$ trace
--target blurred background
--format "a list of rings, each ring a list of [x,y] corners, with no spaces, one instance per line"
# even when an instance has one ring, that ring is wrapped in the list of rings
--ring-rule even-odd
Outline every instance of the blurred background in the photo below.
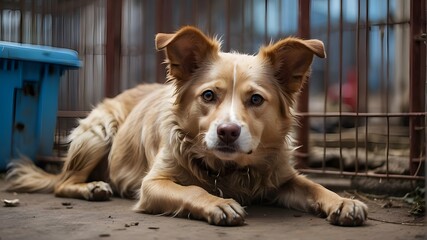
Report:
[[[68,145],[66,136],[77,123],[76,118],[85,117],[89,110],[105,97],[112,97],[122,91],[141,83],[164,82],[165,74],[162,54],[155,52],[154,37],[157,32],[172,32],[185,25],[195,25],[210,36],[218,36],[223,41],[222,50],[256,54],[261,45],[289,36],[320,39],[325,43],[327,59],[315,59],[312,68],[311,79],[298,100],[298,113],[302,127],[295,130],[295,136],[301,146],[297,153],[297,165],[303,172],[343,176],[365,176],[377,178],[394,178],[410,180],[423,180],[425,175],[426,129],[426,0],[210,0],[0,0],[0,40],[5,41],[52,46],[77,50],[84,66],[78,70],[67,71],[60,81],[58,122],[55,139],[55,156],[40,156],[41,160],[62,160]]]

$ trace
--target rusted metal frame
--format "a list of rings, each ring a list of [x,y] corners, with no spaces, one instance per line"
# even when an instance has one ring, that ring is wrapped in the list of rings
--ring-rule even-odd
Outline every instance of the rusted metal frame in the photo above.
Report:
[[[84,24],[84,30],[82,31],[85,35],[84,39],[85,45],[92,45],[91,49],[85,48],[86,52],[85,56],[85,60],[87,63],[91,62],[92,68],[95,68],[96,48],[95,42],[97,37],[96,34],[96,26],[98,26],[98,22],[100,17],[97,8],[100,3],[99,1],[93,4],[96,5],[91,9],[92,11],[91,17],[93,21],[93,24]],[[108,66],[109,57],[116,57],[111,52],[109,56],[107,51],[112,51],[111,47],[109,47],[108,36],[109,32],[108,27],[109,22],[108,21],[109,15],[107,10],[106,18],[107,18],[106,25],[107,30],[106,41],[106,51],[105,55],[106,61],[105,77],[104,94],[107,97],[112,97],[113,94],[107,94],[106,87],[114,86],[111,81],[118,81],[118,79],[114,79],[112,74],[115,69]],[[79,109],[86,109],[85,102],[91,102],[89,95],[87,93],[88,90],[94,91],[94,84],[87,81],[80,81],[81,86],[77,86],[78,95],[82,96],[83,101],[80,102]],[[84,74],[84,79],[95,79],[95,70],[93,69],[85,73]],[[86,37],[87,32],[94,32],[88,36],[92,35],[92,38]],[[85,19],[89,16],[85,14]],[[111,89],[110,92],[114,91],[114,89]],[[108,1],[107,3],[107,9],[108,11]],[[117,60],[113,59],[115,61]]]
[[[383,118],[402,117],[423,117],[427,116],[427,112],[420,112],[398,113],[366,113],[358,112],[360,113],[348,112],[328,112],[324,113],[320,112],[299,112],[295,113],[295,115],[303,117],[337,117],[341,116],[346,117],[379,117]]]
[[[183,0],[179,1],[182,2],[182,5],[178,7],[177,5],[177,7],[178,11],[174,12],[174,15],[178,15],[178,17],[177,18],[179,23],[182,24],[186,22],[188,15],[186,13],[188,1]],[[171,25],[173,25],[173,22],[171,22]],[[181,7],[184,5],[185,5],[185,7]],[[174,3],[169,3],[172,4]]]
[[[300,127],[296,130],[298,145],[301,147],[297,150],[299,153],[297,160],[296,167],[300,169],[303,168],[307,168],[309,159],[308,157],[309,153],[309,134],[310,124],[309,117],[305,116],[299,118]],[[310,36],[310,0],[299,0],[298,32],[298,36],[302,38],[308,39]],[[309,96],[309,86],[307,83],[303,88],[299,96],[297,108],[297,112],[308,112]]]
[[[45,15],[46,15],[48,11],[47,10],[47,4],[48,0],[46,0],[42,2],[41,7],[40,13],[41,17],[40,22],[41,20],[40,26],[41,24],[41,28],[39,32],[39,35],[41,35],[40,40],[41,45],[46,45],[45,39],[44,38],[46,29],[42,26],[44,26],[45,19]]]
[[[367,25],[363,23],[360,24],[358,28],[361,30],[366,30],[366,28],[378,27],[378,28],[382,27],[387,26],[387,23],[385,22],[377,22],[375,23],[370,23]],[[394,25],[406,25],[410,23],[410,21],[409,20],[395,21],[391,21],[394,19],[389,19],[389,23],[388,24],[389,26]],[[349,31],[355,31],[356,29],[357,28],[352,25],[350,25],[348,24],[343,26],[343,30],[344,32]],[[322,33],[324,30],[320,28],[318,29],[313,29],[312,28],[311,33],[314,34]],[[339,31],[339,25],[338,27],[332,26],[331,28],[331,32],[335,32]]]
[[[246,30],[245,23],[245,17],[246,19],[245,10],[245,1],[242,0],[241,3],[240,9],[242,17],[241,26],[240,44],[240,50],[243,52],[247,52],[247,49],[245,47],[245,41],[246,33],[245,28]]]
[[[132,68],[131,60],[133,54],[137,55],[138,53],[135,54],[133,51],[138,51],[140,47],[135,47],[135,49],[132,48],[135,46],[131,46],[129,40],[132,36],[133,33],[128,29],[126,32],[126,37],[123,38],[122,43],[122,50],[120,58],[120,62],[122,64],[121,69],[120,78],[120,82],[124,82],[125,80],[125,85],[127,86],[129,85],[131,68]],[[127,20],[128,28],[132,23],[132,1],[128,0],[127,4],[124,4],[123,9],[124,7],[126,14],[122,18]],[[122,62],[121,60],[125,60]],[[125,8],[126,5],[126,10]],[[123,35],[124,37],[124,32]]]
[[[21,13],[20,16],[20,21],[19,32],[20,30],[19,38],[19,42],[21,43],[23,42],[24,30],[24,15],[25,1],[21,0],[19,2],[19,9]],[[1,18],[1,14],[0,16]],[[1,35],[1,31],[0,33]]]
[[[64,111],[60,110],[57,113],[57,117],[60,118],[83,118],[87,116],[90,112],[91,111],[72,111],[68,110]]]
[[[343,0],[340,0],[340,7],[339,28],[339,101],[339,113],[342,113],[342,106],[343,100],[342,96],[343,78]],[[343,156],[341,142],[342,144],[342,115],[341,117],[340,115],[338,124],[339,138],[339,153],[340,157],[339,160],[339,164],[340,172],[343,172]]]
[[[278,1],[278,10],[277,8],[279,19],[278,18],[279,22],[278,24],[279,32],[279,37],[282,37],[283,33],[283,24],[282,24],[284,20],[283,19],[284,14],[283,13],[283,7],[282,5],[283,1]]]
[[[359,75],[360,69],[360,57],[359,53],[360,43],[360,32],[359,34],[360,28],[359,29],[360,21],[360,12],[361,14],[360,7],[361,7],[360,0],[358,0],[357,12],[356,31],[356,79],[357,83],[356,98],[357,96],[356,103],[356,109],[355,130],[355,171],[356,175],[358,174],[359,170],[359,156],[358,152],[359,146],[359,114],[360,108],[359,110],[360,102],[360,73]]]
[[[370,29],[369,16],[369,0],[366,0],[365,12],[366,16],[366,21],[365,26],[366,24],[365,33],[365,54],[366,58],[365,65],[365,83],[364,81],[365,87],[364,91],[365,99],[365,103],[364,110],[369,113],[369,104],[368,106],[369,98],[369,83],[368,85],[369,79],[369,33]],[[368,146],[368,129],[369,127],[368,116],[365,116],[365,137],[364,142],[365,146]],[[367,166],[368,166],[368,156],[369,156],[368,152],[368,148],[365,147],[365,166]],[[365,174],[368,174],[368,168],[366,167],[365,170]]]
[[[59,14],[57,15],[63,14],[67,12],[74,11],[78,9],[82,9],[90,5],[95,3],[93,2],[100,1],[98,0],[76,0],[72,1],[53,1],[56,2],[57,7],[53,9],[52,14]]]
[[[268,14],[268,0],[264,0],[264,42],[267,43],[268,41],[268,16],[267,18]]]
[[[207,22],[208,29],[207,29],[209,34],[212,34],[212,8],[213,10],[212,6],[212,2],[214,1],[207,1],[208,7],[207,5],[208,13],[208,24]]]
[[[141,81],[144,82],[151,82],[152,80],[153,79],[148,79],[148,74],[147,76],[148,71],[146,70],[147,66],[146,61],[147,63],[146,45],[145,41],[141,41],[141,53],[140,51],[141,57],[141,66],[140,64],[141,70],[141,74],[142,78]],[[140,20],[141,22],[140,26],[142,26],[142,28],[139,35],[140,39],[145,39],[143,38],[147,37],[147,27],[144,26],[145,22],[144,20],[145,14],[144,12],[146,8],[144,4],[141,4],[140,7],[140,12],[141,16]]]
[[[357,173],[354,172],[342,171],[337,170],[337,171],[332,170],[304,169],[299,169],[300,172],[308,174],[336,175],[341,176],[350,176],[369,177],[382,178],[393,179],[414,180],[425,180],[424,176],[405,175],[391,174],[381,174],[368,172],[355,174]]]
[[[323,141],[326,142],[327,138],[326,128],[327,122],[327,116],[326,114],[328,109],[327,108],[328,99],[329,85],[330,72],[329,67],[329,60],[324,61],[326,72],[325,70],[324,73],[324,105],[323,110],[324,108],[323,114],[324,112],[323,121]],[[331,8],[330,0],[328,0],[327,3],[327,34],[326,47],[327,57],[329,54],[330,45],[331,23],[330,7]],[[326,147],[325,145],[323,149],[322,170],[326,169]]]
[[[426,65],[426,17],[426,1],[411,0],[410,5],[410,100],[410,112],[418,112],[425,111],[425,98]],[[417,171],[421,165],[426,163],[415,160],[422,158],[422,154],[425,156],[426,145],[425,138],[425,116],[410,117],[410,173],[413,175],[417,174]]]
[[[192,24],[196,25],[197,26],[198,26],[199,10],[199,1],[193,1],[192,8]]]
[[[391,1],[387,0],[386,24],[385,28],[386,34],[386,58],[385,62],[386,66],[385,93],[385,112],[388,113],[389,111],[389,93],[390,89],[389,84],[390,79],[389,76],[389,20],[390,2]],[[386,119],[387,132],[386,139],[386,174],[388,177],[389,173],[389,163],[390,141],[390,119],[388,116]],[[380,58],[383,59],[383,56]]]
[[[247,41],[250,42],[254,42],[254,18],[255,20],[254,13],[254,1],[252,1],[254,0],[250,1],[250,14],[249,18],[251,19],[250,24],[250,30],[249,37]]]
[[[156,32],[169,32],[173,30],[169,28],[171,27],[170,26],[165,24],[166,23],[171,23],[172,21],[172,7],[169,2],[169,5],[166,0],[157,0],[156,3]],[[164,61],[164,56],[163,52],[158,52],[157,56],[157,60],[156,69],[157,67],[156,76],[157,82],[161,83],[165,82],[166,71],[164,65],[162,64]]]
[[[226,35],[225,40],[226,38],[226,51],[230,51],[231,49],[231,0],[226,0]]]
[[[31,44],[35,44],[36,42],[34,38],[35,38],[37,32],[36,27],[36,22],[37,24],[36,17],[35,11],[36,13],[35,1],[32,1],[31,4],[31,38],[30,42]]]
[[[60,141],[60,135],[62,127],[61,124],[62,126],[62,124],[59,118],[57,118],[56,125],[55,133],[54,138],[54,144],[53,149],[58,148],[57,146]],[[60,151],[55,152],[57,153],[56,156],[58,157],[60,155]],[[52,155],[54,155],[54,150],[53,153]]]
[[[105,92],[105,97],[114,97],[118,93],[120,84],[120,79],[121,45],[121,34],[122,14],[122,10],[123,0],[107,0],[106,15],[106,67]]]

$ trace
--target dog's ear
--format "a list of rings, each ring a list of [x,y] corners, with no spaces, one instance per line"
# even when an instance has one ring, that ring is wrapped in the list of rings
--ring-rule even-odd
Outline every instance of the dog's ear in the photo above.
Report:
[[[219,43],[216,41],[206,36],[198,29],[194,27],[188,26],[180,29],[180,30],[173,34],[157,33],[155,41],[157,50],[165,50],[166,62],[168,65],[168,69],[169,79],[185,80],[189,78],[192,73],[201,65],[203,61],[207,60],[208,58],[212,58],[218,55],[219,47]]]
[[[310,73],[310,68],[314,55],[324,59],[326,56],[323,43],[319,40],[303,40],[296,38],[287,38],[275,43],[261,48],[259,54],[271,64],[276,78],[282,86],[284,91],[289,94],[293,94],[299,92]]]

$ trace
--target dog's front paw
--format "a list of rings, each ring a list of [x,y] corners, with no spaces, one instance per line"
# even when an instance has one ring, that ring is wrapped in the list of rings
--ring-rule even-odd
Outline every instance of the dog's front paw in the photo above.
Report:
[[[87,183],[88,193],[86,197],[87,200],[92,201],[105,201],[110,199],[110,198],[113,194],[113,192],[109,184],[101,181],[96,181],[98,182],[93,182]]]
[[[358,200],[348,199],[343,199],[343,201],[335,207],[331,209],[331,211],[328,216],[327,219],[331,224],[345,226],[358,226],[362,225],[366,222],[367,216],[367,212],[368,208],[364,203]]]
[[[209,223],[214,225],[229,226],[243,225],[245,221],[245,218],[247,214],[243,207],[233,199],[221,199],[216,202],[211,204],[212,205],[205,209],[207,217],[206,218]]]

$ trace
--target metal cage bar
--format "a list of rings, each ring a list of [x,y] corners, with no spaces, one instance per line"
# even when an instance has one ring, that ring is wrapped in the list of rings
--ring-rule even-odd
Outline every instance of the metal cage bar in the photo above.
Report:
[[[302,172],[349,176],[359,176],[418,180],[424,178],[426,147],[426,85],[426,0],[396,1],[359,0],[355,1],[289,0],[220,0],[216,1],[206,0],[79,0],[73,1],[61,0],[0,1],[0,40],[41,44],[75,49],[79,52],[85,65],[81,70],[67,73],[61,84],[56,141],[60,149],[57,156],[63,156],[66,142],[65,137],[76,124],[75,118],[85,117],[91,107],[104,97],[114,96],[122,90],[144,82],[164,82],[165,76],[162,54],[154,50],[154,35],[158,32],[173,32],[181,25],[196,25],[212,36],[218,36],[223,42],[223,51],[233,50],[249,53],[257,52],[259,46],[289,35],[296,35],[303,38],[319,38],[325,43],[328,59],[314,60],[310,80],[297,102],[300,128],[296,130],[296,137],[302,147],[295,153],[299,160],[297,166]],[[351,89],[355,103],[354,108],[349,110],[346,104],[349,70],[352,66],[355,71],[355,83]],[[372,147],[380,154],[386,171],[374,174],[368,166],[375,161]],[[408,172],[397,174],[392,171],[392,165],[396,158],[409,166]],[[338,150],[338,164],[332,170],[327,159],[334,149]],[[313,166],[316,147],[320,147],[320,167]],[[344,159],[349,152],[355,156],[350,168]],[[396,95],[400,104],[407,104],[407,109],[394,109]],[[400,38],[402,51],[396,54],[396,35]],[[400,55],[402,66],[392,65],[395,60],[394,54]],[[393,70],[402,67],[400,80]],[[398,87],[397,83],[408,86],[408,92]],[[347,120],[352,124],[351,128],[346,128]],[[330,124],[334,128],[330,132],[326,131]],[[395,156],[397,150],[404,153]],[[315,128],[319,121],[320,128]]]

